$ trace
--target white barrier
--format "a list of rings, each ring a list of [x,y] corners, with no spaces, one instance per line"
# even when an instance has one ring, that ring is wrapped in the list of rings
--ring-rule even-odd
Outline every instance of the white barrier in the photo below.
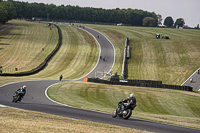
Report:
[[[128,49],[130,50],[130,48],[129,49],[128,47],[128,38],[126,38],[125,44],[124,55],[122,68],[122,72],[121,75],[122,79],[125,79],[127,75],[126,76],[127,69],[126,71],[127,65],[127,53]],[[128,59],[130,57],[130,53],[128,51],[128,56],[129,54]]]

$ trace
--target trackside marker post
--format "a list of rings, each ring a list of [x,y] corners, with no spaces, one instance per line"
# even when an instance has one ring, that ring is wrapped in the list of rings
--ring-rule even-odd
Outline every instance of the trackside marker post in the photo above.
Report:
[[[84,78],[84,81],[87,82],[88,80],[88,78]]]

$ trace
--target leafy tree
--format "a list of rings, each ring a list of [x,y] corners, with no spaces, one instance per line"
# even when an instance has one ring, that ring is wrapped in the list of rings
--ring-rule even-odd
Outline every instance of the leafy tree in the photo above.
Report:
[[[143,26],[152,27],[156,26],[157,25],[156,22],[155,18],[151,17],[145,17],[143,20]]]
[[[18,18],[22,17],[31,19],[33,17],[47,18],[48,15],[50,20],[55,19],[60,19],[70,21],[83,21],[96,22],[113,23],[117,23],[130,24],[134,26],[142,26],[143,24],[143,19],[146,17],[151,17],[155,19],[156,21],[156,25],[155,23],[156,26],[159,20],[161,21],[161,16],[157,15],[153,12],[149,12],[141,10],[134,9],[128,8],[130,9],[121,9],[117,8],[115,9],[111,9],[93,8],[89,7],[69,6],[71,5],[63,6],[65,5],[58,6],[51,4],[50,5],[41,3],[31,3],[25,2],[13,1],[12,3],[14,4]]]
[[[16,16],[15,8],[12,2],[6,1],[8,2],[0,2],[2,3],[2,7],[3,5],[4,7],[7,12],[7,21],[10,20],[15,16]]]
[[[4,7],[0,4],[0,23],[4,24],[6,22],[7,18],[7,14],[8,14]]]
[[[15,8],[12,2],[6,1],[2,1],[4,2],[0,2],[0,23],[5,23],[9,20],[10,20],[16,15]]]
[[[185,23],[183,18],[178,18],[175,23],[175,27],[179,27],[177,28],[182,27],[183,27]]]
[[[172,27],[174,23],[174,22],[171,16],[170,16],[166,17],[166,19],[164,21],[164,25],[168,27]]]
[[[199,24],[197,24],[197,27],[193,27],[196,29],[199,29]]]
[[[199,23],[197,26],[197,29],[199,29]]]
[[[157,14],[157,18],[159,26],[160,25],[162,25],[162,16],[159,14]]]

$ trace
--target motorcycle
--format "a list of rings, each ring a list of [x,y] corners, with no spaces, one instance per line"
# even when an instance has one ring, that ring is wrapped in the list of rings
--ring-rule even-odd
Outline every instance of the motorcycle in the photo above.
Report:
[[[17,103],[19,101],[20,103],[22,99],[25,94],[23,91],[17,91],[13,96],[13,100],[11,101]]]
[[[129,107],[125,106],[128,104],[126,103],[124,103],[122,99],[118,104],[117,109],[113,112],[112,116],[113,118],[117,117],[117,116],[122,118],[125,119],[129,119],[132,114],[132,110],[133,110],[135,106],[133,105]]]

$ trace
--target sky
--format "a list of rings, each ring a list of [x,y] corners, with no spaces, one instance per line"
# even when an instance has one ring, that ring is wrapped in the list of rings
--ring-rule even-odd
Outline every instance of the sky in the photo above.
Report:
[[[161,15],[163,20],[162,23],[164,23],[164,19],[169,16],[173,17],[174,23],[178,18],[182,18],[185,20],[185,24],[191,27],[196,27],[198,23],[199,25],[200,23],[200,0],[14,0],[17,1],[22,1],[31,3],[36,2],[36,3],[53,4],[58,6],[61,5],[68,5],[75,6],[77,5],[81,7],[90,7],[108,9],[113,9],[117,8],[124,9],[122,8],[129,9],[127,8],[136,9],[141,9],[145,11],[154,12]]]

